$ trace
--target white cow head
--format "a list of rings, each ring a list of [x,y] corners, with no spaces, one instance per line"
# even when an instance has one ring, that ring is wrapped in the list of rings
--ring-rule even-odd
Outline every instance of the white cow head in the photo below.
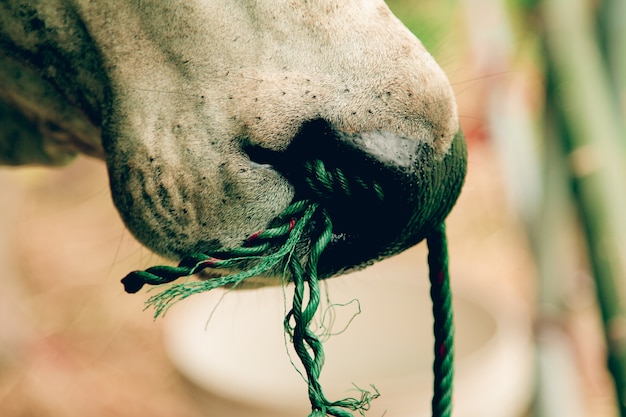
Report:
[[[394,17],[382,0],[66,0],[9,0],[0,5],[0,76],[2,107],[13,115],[10,124],[25,145],[16,147],[6,161],[29,162],[29,155],[57,155],[77,150],[105,158],[108,167],[113,199],[128,228],[149,248],[171,258],[237,246],[250,235],[263,228],[296,198],[307,197],[302,162],[316,158],[363,182],[377,182],[386,194],[382,204],[366,197],[323,200],[335,221],[334,238],[320,267],[326,276],[405,249],[424,237],[424,227],[441,222],[456,199],[464,173],[464,145],[459,130],[455,102],[447,79],[420,42]],[[424,208],[424,198],[444,202],[434,209]],[[418,217],[428,224],[415,224]]]

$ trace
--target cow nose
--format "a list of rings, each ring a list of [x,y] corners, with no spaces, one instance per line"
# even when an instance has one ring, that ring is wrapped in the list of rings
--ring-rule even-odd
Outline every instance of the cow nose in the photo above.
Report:
[[[366,132],[346,132],[335,129],[325,120],[315,120],[305,123],[287,149],[279,154],[258,148],[246,149],[252,160],[271,164],[294,186],[296,199],[308,199],[318,202],[327,212],[332,220],[333,234],[331,242],[323,254],[318,267],[321,275],[326,277],[364,266],[413,246],[427,236],[429,230],[442,222],[453,206],[460,192],[466,169],[466,147],[461,131],[456,134],[448,151],[440,155],[432,143],[382,131]]]

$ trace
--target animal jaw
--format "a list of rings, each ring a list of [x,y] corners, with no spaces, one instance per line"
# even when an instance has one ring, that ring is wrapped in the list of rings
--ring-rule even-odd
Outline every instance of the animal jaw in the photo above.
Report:
[[[421,202],[424,179],[434,172],[445,176],[451,161],[465,158],[452,91],[442,71],[419,42],[379,0],[320,0],[312,2],[219,0],[209,6],[199,1],[157,1],[141,3],[125,1],[9,1],[0,5],[1,102],[22,113],[32,125],[23,131],[37,130],[46,140],[33,142],[43,156],[62,150],[48,160],[65,162],[70,154],[79,151],[107,160],[113,200],[130,231],[152,251],[177,259],[191,252],[211,252],[240,245],[250,234],[263,229],[301,193],[307,193],[298,170],[288,165],[293,154],[318,152],[318,160],[332,162],[338,151],[344,152],[341,161],[354,176],[370,176],[373,169],[385,184],[387,201],[382,208],[349,200],[343,210],[330,208],[340,217],[351,211],[361,219],[338,230],[320,267],[326,276],[362,265],[410,247],[425,236],[412,222],[414,206]],[[432,222],[440,221],[455,202],[461,182],[436,190],[434,198],[449,200],[445,210],[433,214]],[[358,138],[351,147],[321,143],[330,138],[338,143],[347,138]],[[46,162],[46,157],[32,159],[23,153],[14,157],[19,163]],[[55,126],[55,136],[45,126]]]

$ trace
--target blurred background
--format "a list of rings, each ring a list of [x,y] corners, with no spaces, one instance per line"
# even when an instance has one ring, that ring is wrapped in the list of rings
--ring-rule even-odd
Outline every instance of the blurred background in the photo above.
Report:
[[[526,403],[517,416],[624,417],[626,390],[626,176],[625,92],[626,72],[626,2],[619,0],[389,0],[391,9],[425,44],[449,76],[457,97],[461,123],[469,145],[469,170],[466,185],[448,224],[454,287],[479,289],[488,305],[494,300],[519,312],[532,335],[533,361],[521,364],[530,371],[531,383],[519,385]],[[64,169],[0,168],[0,281],[0,415],[5,417],[140,416],[234,416],[236,406],[241,416],[258,414],[254,409],[243,410],[232,400],[205,392],[210,407],[171,362],[162,343],[167,334],[162,320],[153,321],[151,313],[142,309],[146,294],[126,295],[118,280],[130,271],[163,262],[133,240],[121,222],[111,202],[104,164],[82,157]],[[424,243],[401,258],[416,265],[408,280],[427,280]],[[487,403],[494,386],[481,387]],[[342,285],[348,294],[359,280]]]

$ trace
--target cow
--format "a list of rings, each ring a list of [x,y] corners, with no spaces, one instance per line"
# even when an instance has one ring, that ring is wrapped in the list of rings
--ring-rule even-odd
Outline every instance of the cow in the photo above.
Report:
[[[0,7],[0,164],[64,165],[79,152],[106,161],[112,198],[127,228],[150,250],[176,260],[190,253],[208,253],[238,246],[264,228],[297,198],[310,198],[304,187],[302,164],[310,159],[320,160],[366,189],[370,185],[385,194],[362,192],[362,197],[321,200],[333,219],[333,238],[319,265],[323,277],[358,268],[406,249],[424,238],[427,227],[440,223],[455,202],[465,167],[457,167],[465,152],[454,96],[446,76],[420,42],[391,12],[382,0],[3,0]],[[439,204],[431,209],[423,205],[425,196]],[[432,178],[451,177],[432,186]]]

